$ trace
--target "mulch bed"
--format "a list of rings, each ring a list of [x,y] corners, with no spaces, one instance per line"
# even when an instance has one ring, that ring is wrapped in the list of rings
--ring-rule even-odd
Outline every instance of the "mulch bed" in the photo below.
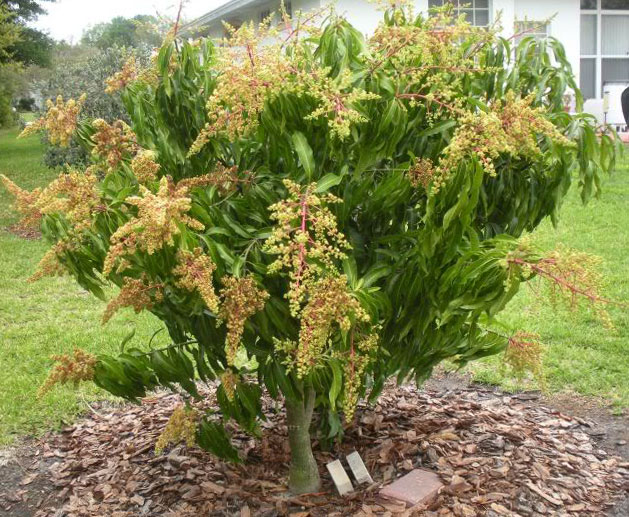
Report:
[[[256,441],[235,432],[235,441],[247,462],[239,466],[222,462],[196,448],[176,447],[156,457],[153,446],[174,407],[181,402],[178,396],[162,394],[147,398],[142,405],[102,409],[60,433],[48,435],[26,465],[20,486],[14,491],[0,496],[0,506],[8,515],[63,516],[274,516],[425,515],[429,516],[576,515],[590,516],[605,515],[629,489],[629,463],[600,449],[592,437],[599,425],[589,419],[568,416],[540,405],[525,395],[510,396],[469,386],[452,390],[418,390],[413,387],[388,388],[375,407],[361,407],[356,424],[336,451],[316,453],[323,480],[322,493],[292,498],[285,494],[289,452],[286,446],[286,429],[281,408],[270,400],[264,401],[268,420],[263,423],[263,439]],[[430,508],[405,508],[404,504],[378,499],[378,487],[417,467],[433,469],[440,475],[446,487]],[[355,450],[360,452],[375,482],[372,486],[363,487],[343,498],[336,495],[324,464]],[[55,486],[45,499],[28,489],[32,484],[41,487],[42,479]],[[32,513],[9,513],[30,498],[39,497]],[[42,461],[49,469],[42,473]]]
[[[41,239],[42,235],[40,231],[32,228],[24,227],[18,224],[14,224],[4,228],[7,232],[12,234],[20,238],[28,240],[37,240]]]

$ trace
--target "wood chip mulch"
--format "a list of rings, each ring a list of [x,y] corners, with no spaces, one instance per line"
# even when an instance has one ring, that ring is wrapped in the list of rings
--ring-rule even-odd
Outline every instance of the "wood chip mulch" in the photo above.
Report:
[[[142,405],[103,409],[58,434],[51,434],[44,442],[43,456],[53,461],[48,475],[62,506],[40,507],[35,517],[106,516],[118,517],[137,516],[294,516],[441,516],[566,515],[603,516],[629,488],[629,463],[600,450],[589,433],[596,423],[546,408],[525,399],[472,388],[438,392],[405,386],[388,388],[375,407],[361,407],[355,424],[335,451],[316,453],[323,481],[322,493],[290,498],[285,493],[289,452],[286,446],[286,429],[281,408],[270,400],[264,400],[268,420],[263,423],[263,439],[255,441],[242,434],[233,434],[245,463],[239,466],[222,462],[196,448],[176,447],[156,457],[153,446],[174,407],[181,402],[178,396],[165,394],[146,398]],[[402,504],[377,498],[379,487],[417,467],[435,470],[446,486],[430,508],[407,508]],[[345,498],[337,497],[324,465],[354,450],[359,450],[374,480],[374,485],[360,488]],[[10,505],[0,494],[0,508]]]
[[[24,227],[18,224],[14,224],[6,227],[4,230],[20,238],[28,240],[37,240],[41,239],[42,235],[40,231],[32,228]]]

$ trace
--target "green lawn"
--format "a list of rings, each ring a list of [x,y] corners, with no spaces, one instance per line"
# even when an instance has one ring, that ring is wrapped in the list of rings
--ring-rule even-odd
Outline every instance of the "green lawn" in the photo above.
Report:
[[[78,412],[86,409],[85,401],[105,396],[91,386],[82,386],[77,392],[71,388],[57,388],[39,401],[35,392],[45,378],[51,363],[49,355],[70,352],[75,346],[94,352],[113,352],[126,334],[133,328],[137,329],[134,344],[144,343],[161,324],[148,313],[138,316],[128,310],[122,311],[104,328],[99,322],[105,304],[89,296],[69,278],[46,278],[30,285],[27,280],[46,248],[44,242],[19,239],[3,229],[17,220],[9,207],[11,199],[0,186],[0,338],[0,444],[9,442],[17,435],[36,434],[70,420]],[[583,394],[607,397],[619,408],[629,407],[628,314],[619,308],[610,309],[618,330],[610,332],[590,317],[576,316],[537,308],[529,292],[525,288],[501,318],[515,327],[539,333],[548,345],[545,368],[550,390],[570,389]],[[629,195],[629,175],[624,165],[614,176],[605,181],[603,198],[583,209],[574,190],[564,206],[562,223],[556,231],[547,223],[536,232],[535,239],[542,248],[551,249],[559,243],[600,255],[605,258],[610,297],[629,301],[629,214],[627,210]],[[38,137],[16,140],[17,131],[0,131],[0,172],[28,189],[46,184],[56,175],[41,164],[42,149]],[[517,387],[513,380],[502,376],[498,357],[472,366],[473,375],[479,380],[500,384],[507,388]]]

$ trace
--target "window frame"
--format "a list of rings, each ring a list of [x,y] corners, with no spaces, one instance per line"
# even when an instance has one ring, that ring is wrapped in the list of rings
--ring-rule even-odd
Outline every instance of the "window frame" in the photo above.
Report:
[[[584,9],[580,7],[580,14],[585,15],[592,15],[596,16],[596,34],[595,47],[596,54],[579,54],[580,59],[595,59],[595,98],[600,100],[603,96],[603,88],[602,65],[603,59],[622,59],[629,60],[629,53],[624,55],[610,55],[602,53],[603,36],[602,33],[602,24],[603,16],[625,16],[629,15],[629,7],[626,9],[602,9],[602,0],[596,0],[596,8],[592,8]]]

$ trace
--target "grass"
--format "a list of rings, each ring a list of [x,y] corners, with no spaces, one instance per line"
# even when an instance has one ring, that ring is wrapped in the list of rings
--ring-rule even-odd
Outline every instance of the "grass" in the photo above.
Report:
[[[89,385],[73,388],[57,388],[41,399],[36,397],[37,390],[46,377],[51,364],[50,355],[71,352],[74,347],[101,353],[116,352],[123,337],[136,327],[135,343],[144,343],[162,324],[150,314],[135,315],[129,310],[121,311],[104,329],[99,322],[105,304],[90,296],[69,278],[47,278],[31,284],[27,280],[46,249],[45,242],[24,240],[4,230],[0,230],[0,365],[3,373],[0,377],[0,444],[9,443],[18,436],[28,434],[36,435],[70,421],[78,412],[86,410],[86,401],[104,397],[103,392]],[[610,332],[589,315],[573,315],[540,308],[529,291],[524,289],[501,317],[511,326],[539,333],[548,345],[545,367],[549,390],[573,390],[582,394],[605,397],[619,408],[629,407],[628,314],[619,308],[610,309],[618,330]],[[558,243],[600,255],[606,259],[605,271],[609,282],[608,296],[629,301],[629,214],[625,207],[629,195],[629,174],[625,166],[604,183],[604,197],[583,208],[574,189],[566,202],[561,223],[556,230],[546,223],[534,234],[535,242],[544,249],[552,249]],[[0,171],[28,190],[44,185],[57,175],[41,164],[43,149],[37,137],[16,140],[17,130],[0,130]],[[491,358],[470,368],[477,380],[499,384],[508,390],[523,386],[501,372],[500,358]],[[17,221],[10,208],[11,199],[4,188],[0,188],[0,229]]]

